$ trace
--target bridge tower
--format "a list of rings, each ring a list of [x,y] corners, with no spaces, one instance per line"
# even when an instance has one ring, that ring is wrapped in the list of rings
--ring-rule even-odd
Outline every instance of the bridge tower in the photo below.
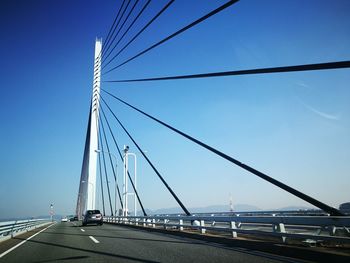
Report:
[[[89,116],[89,120],[87,130],[84,153],[78,197],[77,202],[76,213],[80,219],[85,210],[95,209],[96,201],[96,179],[97,163],[98,137],[98,127],[99,113],[100,89],[101,67],[101,61],[102,39],[96,39],[95,46],[94,74],[93,83],[93,92]]]

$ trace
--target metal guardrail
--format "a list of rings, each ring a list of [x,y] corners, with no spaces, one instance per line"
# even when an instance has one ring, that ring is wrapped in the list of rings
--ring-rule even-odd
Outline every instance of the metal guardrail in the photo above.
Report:
[[[51,222],[51,219],[30,219],[26,220],[22,220],[12,221],[0,222],[0,242],[6,240],[24,232],[47,224]]]
[[[149,216],[145,217],[141,216],[130,216],[126,217],[118,216],[105,217],[104,221],[110,223],[135,225],[144,227],[159,228],[182,231],[187,230],[194,231],[198,231],[202,234],[209,232],[218,234],[223,233],[228,233],[232,238],[236,238],[240,235],[248,235],[262,238],[273,237],[277,238],[284,242],[288,240],[296,240],[310,246],[325,242],[336,244],[350,244],[350,216],[343,216],[339,217],[335,216],[239,216]]]

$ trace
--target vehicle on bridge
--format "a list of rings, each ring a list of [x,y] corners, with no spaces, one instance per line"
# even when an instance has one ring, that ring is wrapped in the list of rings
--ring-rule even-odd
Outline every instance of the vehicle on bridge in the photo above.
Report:
[[[343,203],[339,206],[339,210],[343,213],[345,214],[349,214],[350,216],[350,202],[346,202],[348,203]]]
[[[78,221],[78,216],[70,216],[69,219],[69,221]]]
[[[87,210],[83,217],[82,224],[84,226],[88,224],[95,224],[102,225],[103,223],[103,217],[100,211],[98,210]]]
[[[78,221],[78,216],[74,215],[70,215],[69,217],[68,215],[68,219],[71,223],[71,221]]]

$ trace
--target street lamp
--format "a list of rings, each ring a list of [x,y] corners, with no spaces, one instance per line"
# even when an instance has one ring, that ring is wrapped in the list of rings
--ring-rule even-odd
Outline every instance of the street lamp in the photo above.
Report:
[[[116,162],[115,168],[116,172],[115,189],[115,215],[117,215],[117,193],[118,177],[118,171],[117,160],[117,156],[114,154],[110,152],[99,150],[95,150],[96,153],[100,153],[107,154],[114,157],[112,158],[115,158],[115,164]]]
[[[137,171],[137,160],[136,155],[137,154],[128,152],[129,148],[129,146],[124,146],[124,159],[123,157],[124,165],[124,194],[123,192],[124,198],[124,203],[123,216],[128,216],[128,203],[127,196],[130,195],[134,195],[134,215],[137,216],[137,204],[136,199]],[[129,170],[128,163],[128,156],[130,155],[134,157],[134,182],[135,192],[133,193],[128,193],[128,179],[127,175]]]
[[[53,218],[54,212],[53,204],[50,204],[50,210],[51,222],[53,222]]]

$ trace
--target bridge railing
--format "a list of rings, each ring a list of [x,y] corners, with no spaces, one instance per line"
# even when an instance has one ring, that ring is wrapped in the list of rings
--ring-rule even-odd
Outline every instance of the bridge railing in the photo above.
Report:
[[[272,238],[280,240],[283,242],[292,242],[296,241],[311,246],[319,244],[350,244],[350,216],[343,217],[329,216],[149,216],[145,217],[141,216],[129,216],[127,217],[117,216],[105,217],[104,221],[110,223],[135,225],[142,227],[161,228],[173,231],[196,231],[202,234],[208,233],[223,235],[227,237],[236,238],[239,236],[249,236],[257,238]]]
[[[52,219],[29,219],[25,220],[9,221],[4,222],[0,222],[0,242],[6,240],[24,232],[31,230],[50,223]]]

